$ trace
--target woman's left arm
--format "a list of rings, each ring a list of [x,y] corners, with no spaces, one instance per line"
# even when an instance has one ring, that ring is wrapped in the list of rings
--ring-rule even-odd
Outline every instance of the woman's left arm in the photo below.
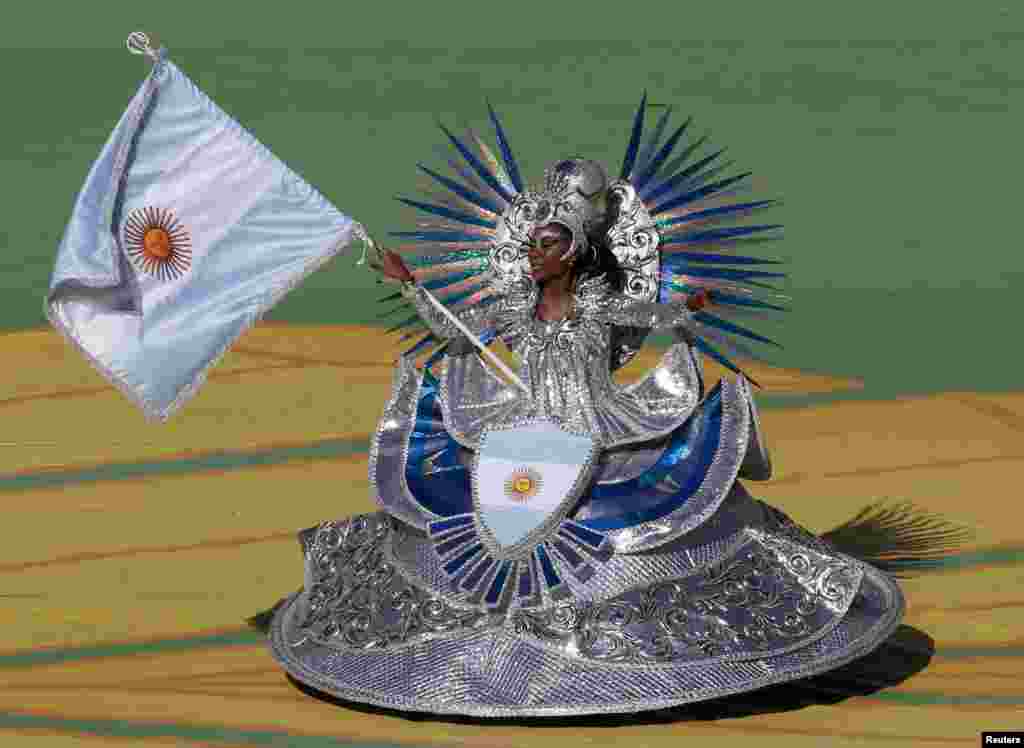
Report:
[[[620,326],[643,328],[653,330],[693,330],[694,313],[704,307],[710,301],[710,295],[705,289],[688,298],[685,303],[656,303],[636,301],[622,294],[610,296],[600,302],[597,311],[597,316],[607,323]]]

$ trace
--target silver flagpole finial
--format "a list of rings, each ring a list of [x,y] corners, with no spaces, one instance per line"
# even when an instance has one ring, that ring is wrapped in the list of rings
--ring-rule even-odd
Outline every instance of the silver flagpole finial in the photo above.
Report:
[[[355,236],[363,243],[363,250],[361,258],[356,263],[357,266],[367,265],[367,257],[368,251],[372,251],[375,259],[379,260],[380,251],[376,243],[361,224],[356,224],[354,232]],[[373,266],[371,261],[371,268]]]
[[[159,60],[159,56],[156,50],[152,48],[149,37],[145,32],[135,31],[130,34],[126,41],[126,47],[130,53],[138,55],[145,55],[151,58],[155,62]]]

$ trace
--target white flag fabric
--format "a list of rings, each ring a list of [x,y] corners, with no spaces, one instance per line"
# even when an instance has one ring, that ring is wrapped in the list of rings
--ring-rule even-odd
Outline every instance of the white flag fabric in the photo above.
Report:
[[[160,50],[159,57],[108,140],[82,188],[60,244],[46,304],[47,319],[100,371],[152,419],[165,420],[191,398],[232,343],[302,280],[353,241],[366,236],[361,226],[339,211],[198,89]]]

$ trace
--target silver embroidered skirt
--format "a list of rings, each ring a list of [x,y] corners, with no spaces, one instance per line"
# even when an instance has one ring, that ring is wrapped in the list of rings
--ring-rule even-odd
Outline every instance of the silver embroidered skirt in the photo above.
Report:
[[[868,653],[893,633],[905,608],[900,590],[887,575],[836,550],[771,507],[751,497],[738,479],[764,480],[771,471],[752,399],[744,381],[723,382],[705,396],[689,421],[667,437],[601,455],[587,489],[528,550],[504,558],[482,538],[474,515],[466,450],[445,435],[435,379],[401,373],[371,450],[370,470],[382,511],[323,524],[299,534],[306,569],[303,588],[277,608],[270,630],[271,652],[291,676],[315,689],[344,699],[398,710],[494,717],[629,712],[672,706],[742,692],[827,671]]]

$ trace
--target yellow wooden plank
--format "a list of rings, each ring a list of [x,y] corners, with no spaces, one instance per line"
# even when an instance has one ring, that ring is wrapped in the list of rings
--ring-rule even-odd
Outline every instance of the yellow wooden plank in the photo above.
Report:
[[[0,546],[0,575],[26,574],[49,565],[71,569],[81,560],[151,555],[165,549],[169,553],[187,553],[191,547],[234,539],[286,536],[320,522],[378,508],[371,497],[365,454],[328,460],[300,461],[264,467],[80,484],[31,491],[31,501],[11,498],[5,511],[5,543]]]

